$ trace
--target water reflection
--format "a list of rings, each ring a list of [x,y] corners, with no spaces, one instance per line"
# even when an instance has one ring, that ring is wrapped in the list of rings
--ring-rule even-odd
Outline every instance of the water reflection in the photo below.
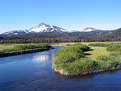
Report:
[[[43,84],[43,81],[45,81],[49,79],[50,77],[50,73],[51,75],[53,74],[52,67],[52,62],[54,55],[57,51],[61,49],[61,47],[57,47],[59,48],[47,51],[40,52],[28,54],[23,55],[19,55],[6,57],[0,58],[0,74],[1,72],[0,78],[0,91],[1,91],[1,89],[4,90],[13,87],[15,89],[20,86],[20,85],[24,83],[24,87],[27,87],[28,88],[30,83],[34,78],[34,82],[38,84]],[[26,91],[28,90],[23,90],[23,87],[19,89],[22,89],[21,91]],[[18,89],[16,90],[14,91],[16,91],[20,90]],[[41,82],[41,83],[39,82],[40,80]]]
[[[110,76],[116,74],[116,73],[121,71],[121,70],[113,70],[111,71],[104,72],[93,74],[91,74],[83,76],[68,76],[62,75],[57,72],[54,72],[55,75],[59,77],[70,79],[73,81],[77,82],[84,81],[88,80],[86,81],[91,80],[96,76],[97,76],[109,75]]]
[[[43,63],[48,61],[52,56],[55,56],[52,54],[48,54],[50,55],[38,55],[34,56],[32,60],[38,63],[42,63],[43,61]]]
[[[48,65],[49,66],[50,63],[52,58],[54,55],[53,54],[43,55],[39,54],[41,55],[35,55],[32,59],[34,63],[39,64],[36,66],[44,67],[45,69]]]
[[[52,64],[53,58],[55,53],[61,49],[63,47],[56,47],[56,49],[51,50],[47,51],[29,54],[14,56],[10,57],[0,58],[0,74],[1,72],[0,79],[0,91],[69,91],[92,91],[103,91],[107,89],[105,88],[109,88],[106,90],[110,91],[112,90],[114,91],[118,89],[119,91],[121,88],[121,71],[115,71],[105,72],[93,75],[80,76],[72,77],[66,77],[57,73],[53,72],[52,68]]]
[[[93,79],[94,75],[90,75],[82,76],[68,76],[62,75],[57,72],[54,72],[55,75],[66,79],[70,79],[76,82],[80,81],[81,80],[89,80]]]

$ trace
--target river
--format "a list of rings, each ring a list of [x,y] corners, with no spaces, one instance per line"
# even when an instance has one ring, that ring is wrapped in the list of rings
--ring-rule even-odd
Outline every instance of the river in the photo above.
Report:
[[[76,77],[65,77],[53,72],[52,68],[52,64],[55,53],[61,49],[61,47],[56,47],[56,49],[52,49],[52,50],[35,53],[28,54],[22,55],[13,56],[0,58],[0,91],[120,91],[121,89],[121,72],[120,70],[116,71],[108,72],[92,75]]]

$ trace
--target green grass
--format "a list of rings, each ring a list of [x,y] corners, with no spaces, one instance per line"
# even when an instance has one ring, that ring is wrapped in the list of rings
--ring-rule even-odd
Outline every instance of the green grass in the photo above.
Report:
[[[54,64],[53,69],[55,68],[57,70],[62,70],[62,69],[67,73],[69,74],[67,75],[83,75],[95,73],[109,70],[116,69],[121,67],[121,60],[120,62],[121,58],[109,57],[105,60],[98,61],[94,60],[81,58],[82,59],[78,59],[73,62],[69,62],[65,64],[55,65]]]
[[[67,47],[69,45],[67,44],[72,45],[77,43],[52,43],[51,46],[60,46]]]
[[[104,55],[109,56],[110,54],[110,52],[106,50],[106,47],[91,47],[92,51],[85,52],[89,54],[90,55],[86,55],[87,58],[90,58],[95,60],[98,56]]]
[[[85,51],[89,51],[90,49],[88,46],[80,44],[75,44],[75,45],[68,47],[66,47],[61,50],[57,52],[53,62],[55,63],[53,64],[64,64],[69,62],[73,62],[77,59],[82,58],[84,57],[84,53]]]
[[[112,43],[102,43],[96,42],[98,43],[91,43],[87,46],[94,46],[103,47],[107,47],[112,45]]]
[[[121,43],[121,42],[116,42],[118,41],[114,42],[80,42],[70,43],[72,42],[68,43],[51,43],[51,46],[60,46],[67,47],[69,45],[67,44],[73,45],[78,43],[82,44],[87,45],[94,43],[99,43],[112,44],[113,43],[114,44]]]
[[[90,44],[90,42],[77,42],[73,43],[69,42],[71,43],[51,43],[51,46],[59,46],[68,47],[69,44],[69,46],[72,45],[77,44],[78,43],[86,45]],[[91,41],[91,43],[92,43],[92,42]]]
[[[108,51],[121,52],[121,44],[117,44],[119,45],[113,45],[108,47],[107,49]]]
[[[36,52],[44,50],[48,50],[52,48],[53,47],[49,45],[51,44],[44,43],[38,44],[40,43],[37,43],[33,44],[17,44],[11,47],[10,46],[8,47],[2,48],[0,51],[0,57],[9,56],[13,55],[17,55],[29,53]],[[5,44],[4,46],[6,46]],[[7,44],[7,46],[8,46],[8,45]]]
[[[84,47],[81,49],[84,54],[84,57],[79,57],[76,55],[74,59],[73,58],[73,56],[71,56],[77,53],[73,51],[70,51],[68,50],[72,50],[72,47],[75,47],[73,46],[79,47],[79,43],[78,42],[77,46],[75,45],[77,44],[74,44],[70,46],[70,45],[65,47],[64,50],[66,50],[67,48],[68,52],[63,51],[63,49],[59,51],[55,57],[53,64],[53,69],[57,70],[56,71],[61,73],[61,74],[68,75],[83,75],[95,73],[109,70],[121,68],[121,54],[120,54],[117,52],[111,52],[107,50],[107,47],[101,47],[103,46],[97,47],[91,47],[92,50],[88,51],[85,52],[83,49]],[[62,57],[65,57],[65,61],[67,58],[68,60],[69,61],[63,62],[64,58]],[[69,53],[70,52],[73,54],[71,55],[69,56],[67,56]],[[56,61],[59,60],[59,63],[56,63],[55,60],[56,60]],[[80,45],[84,44],[84,43],[80,43]],[[72,60],[73,59],[73,60],[74,61],[70,61],[71,59]],[[83,55],[82,53],[79,54]],[[85,43],[87,44],[88,44],[90,43]],[[62,73],[63,71],[65,73]],[[117,44],[116,42],[115,44]],[[55,59],[58,58],[57,59],[57,60]],[[61,72],[60,71],[61,69]]]
[[[0,50],[11,48],[12,48],[17,44],[0,44]]]

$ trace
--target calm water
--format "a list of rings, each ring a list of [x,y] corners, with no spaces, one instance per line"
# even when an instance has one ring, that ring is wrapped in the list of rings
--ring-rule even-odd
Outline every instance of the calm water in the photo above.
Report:
[[[8,57],[0,58],[0,91],[121,91],[121,71],[116,71],[104,73],[93,75],[86,76],[80,77],[62,77],[62,76],[58,74],[53,72],[52,67],[52,63],[54,55],[57,51],[61,49],[61,47],[56,47],[58,48],[48,51],[40,52],[36,53],[21,55]]]

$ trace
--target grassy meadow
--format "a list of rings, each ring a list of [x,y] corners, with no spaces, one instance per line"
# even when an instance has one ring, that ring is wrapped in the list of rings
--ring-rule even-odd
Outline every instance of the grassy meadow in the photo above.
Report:
[[[64,48],[58,52],[56,54],[54,58],[53,65],[53,67],[54,71],[58,72],[64,75],[84,75],[89,74],[96,73],[104,71],[112,70],[121,68],[121,50],[120,52],[121,48],[120,42],[107,42],[93,43],[87,42],[89,43],[61,43],[55,45],[58,46],[64,46]],[[74,51],[75,50],[77,51]],[[87,51],[84,51],[85,50]]]
[[[79,43],[86,45],[92,44],[93,43],[97,43],[95,42],[71,42],[67,43],[51,43],[52,46],[62,46],[65,47],[69,45],[67,44],[71,45]],[[120,45],[121,42],[116,42],[118,41],[114,42],[96,42],[98,43],[111,44],[118,44],[119,43]]]

